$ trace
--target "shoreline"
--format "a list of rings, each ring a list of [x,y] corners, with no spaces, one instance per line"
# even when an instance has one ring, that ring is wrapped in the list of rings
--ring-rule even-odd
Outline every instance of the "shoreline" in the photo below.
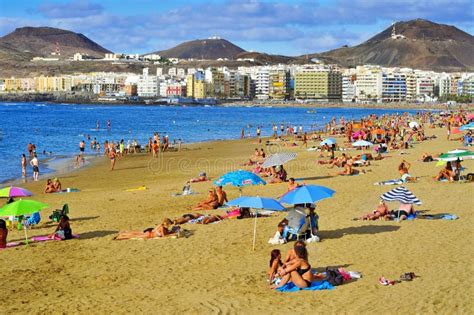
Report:
[[[470,111],[474,111],[474,103],[459,103],[455,105],[449,105],[441,103],[370,103],[314,102],[303,103],[295,100],[283,102],[271,101],[261,101],[257,100],[249,101],[217,99],[217,103],[208,105],[219,107],[268,107],[291,108],[306,108],[310,109],[325,108],[351,108],[374,109],[396,109],[419,110],[448,110],[452,109],[457,110],[461,109]],[[167,103],[163,102],[147,103],[148,99],[143,99],[139,101],[121,100],[113,101],[109,100],[105,101],[89,95],[82,95],[77,96],[73,95],[60,95],[43,93],[39,94],[0,94],[0,103],[42,103],[53,104],[76,105],[93,105],[116,106],[168,106],[172,107],[175,106],[179,107],[184,106],[189,107],[206,105],[205,102],[197,104],[189,103]]]

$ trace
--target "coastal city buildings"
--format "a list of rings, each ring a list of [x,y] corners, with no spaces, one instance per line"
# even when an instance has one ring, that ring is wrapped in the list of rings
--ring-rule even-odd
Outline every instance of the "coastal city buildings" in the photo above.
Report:
[[[0,93],[56,93],[79,92],[102,97],[119,98],[161,99],[165,98],[203,100],[220,99],[274,101],[299,100],[305,102],[357,102],[361,103],[378,102],[431,102],[460,98],[474,98],[474,73],[444,73],[406,68],[388,68],[371,65],[359,65],[354,68],[342,69],[335,66],[318,63],[301,65],[273,65],[240,67],[232,69],[227,67],[187,68],[172,64],[165,66],[161,65],[156,68],[144,67],[141,74],[131,73],[100,72],[71,74],[48,76],[42,75],[23,78],[0,78]],[[143,57],[121,54],[106,54],[106,60],[133,60]],[[148,55],[147,59],[154,60],[158,59],[159,55]],[[76,54],[75,58],[84,58]]]

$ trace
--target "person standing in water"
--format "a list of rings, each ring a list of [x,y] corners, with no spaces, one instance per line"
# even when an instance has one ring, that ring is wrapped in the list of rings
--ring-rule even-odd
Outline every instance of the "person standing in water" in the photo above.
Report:
[[[39,162],[35,153],[33,157],[33,158],[30,162],[31,167],[32,165],[33,171],[33,177],[34,181],[38,181],[39,175]]]
[[[96,127],[97,132],[100,128],[100,120],[97,120]]]
[[[110,118],[107,122],[107,128],[109,132],[111,129],[111,123]]]
[[[84,154],[85,148],[85,141],[83,140],[81,140],[79,144],[80,155],[82,156]]]
[[[21,162],[22,170],[22,177],[25,178],[26,178],[26,174],[27,160],[25,154],[22,154]]]

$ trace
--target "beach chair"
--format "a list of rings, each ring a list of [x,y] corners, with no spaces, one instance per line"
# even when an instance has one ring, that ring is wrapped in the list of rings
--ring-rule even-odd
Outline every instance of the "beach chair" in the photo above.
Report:
[[[58,209],[54,210],[52,214],[48,218],[54,222],[59,222],[60,219],[62,215],[67,215],[69,212],[69,208],[68,204],[64,204],[62,208],[63,209]]]
[[[284,232],[284,237],[287,239],[292,239],[294,236],[297,240],[301,238],[306,239],[306,231],[309,225],[309,221],[306,217],[306,214],[304,210],[299,208],[294,208],[296,209],[290,210],[286,218],[288,220],[288,224]]]

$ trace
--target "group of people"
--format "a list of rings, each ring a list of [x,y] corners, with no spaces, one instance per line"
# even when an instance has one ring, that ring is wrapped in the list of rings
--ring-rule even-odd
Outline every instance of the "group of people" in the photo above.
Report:
[[[53,178],[55,179],[47,179],[47,182],[45,186],[44,193],[55,193],[60,192],[62,191],[62,187],[61,183],[58,178]]]
[[[218,186],[217,188],[210,188],[208,191],[208,195],[206,199],[198,203],[192,210],[196,211],[201,210],[211,210],[216,209],[224,205],[224,203],[228,201],[226,192],[223,190],[222,186]]]

